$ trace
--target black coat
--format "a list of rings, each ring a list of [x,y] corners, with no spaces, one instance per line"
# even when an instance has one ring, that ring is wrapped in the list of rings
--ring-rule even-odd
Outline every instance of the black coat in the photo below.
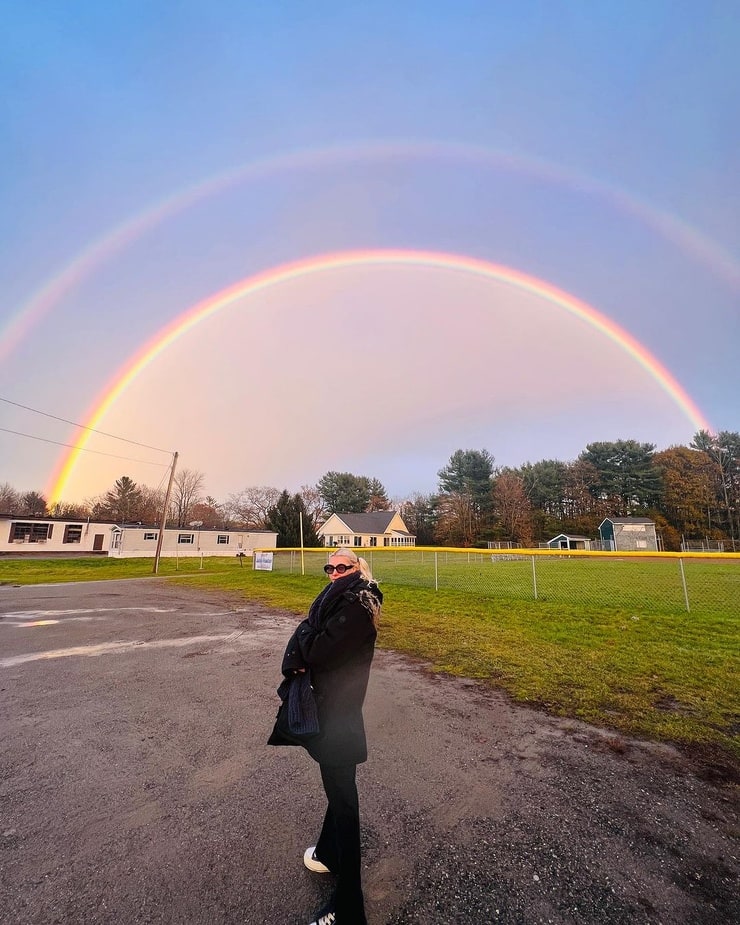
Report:
[[[318,709],[320,733],[302,744],[317,762],[327,765],[357,764],[367,760],[367,746],[362,712],[377,633],[372,615],[358,595],[364,590],[375,595],[380,604],[383,596],[377,586],[357,577],[341,595],[327,602],[323,607],[316,628],[306,619],[299,624],[287,645],[282,666],[283,674],[289,676],[302,668],[309,669]],[[274,730],[268,742],[273,745],[297,744]]]

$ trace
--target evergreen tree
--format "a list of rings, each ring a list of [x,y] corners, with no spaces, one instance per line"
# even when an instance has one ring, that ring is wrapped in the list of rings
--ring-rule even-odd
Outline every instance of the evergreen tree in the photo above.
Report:
[[[457,450],[452,455],[447,465],[438,471],[439,483],[439,519],[437,530],[441,540],[450,543],[456,536],[460,545],[472,545],[480,541],[489,529],[493,510],[492,483],[494,457],[486,450]]]
[[[28,491],[21,496],[20,501],[20,509],[19,513],[36,516],[47,514],[47,501],[45,497],[42,493],[35,491]]]
[[[662,483],[660,473],[653,459],[654,445],[633,440],[619,440],[612,442],[597,442],[589,444],[579,458],[592,464],[598,472],[598,482],[595,488],[597,496],[609,501],[613,507],[612,514],[619,516],[627,516],[637,513],[645,513],[645,509],[658,504],[662,496]]]
[[[354,475],[350,473],[340,473],[333,470],[324,475],[318,483],[317,487],[324,502],[327,511],[331,513],[362,513],[367,512],[371,497],[371,481],[368,477]]]
[[[140,508],[142,500],[142,493],[135,482],[129,477],[125,475],[114,482],[114,487],[105,494],[103,500],[103,509],[100,513],[108,518],[113,519],[122,523],[140,520]]]
[[[268,509],[265,525],[265,529],[274,531],[278,534],[276,544],[278,548],[293,548],[301,546],[301,514],[303,525],[303,546],[309,548],[317,547],[321,545],[313,518],[306,510],[303,499],[300,494],[291,495],[287,490],[283,490],[274,505]]]

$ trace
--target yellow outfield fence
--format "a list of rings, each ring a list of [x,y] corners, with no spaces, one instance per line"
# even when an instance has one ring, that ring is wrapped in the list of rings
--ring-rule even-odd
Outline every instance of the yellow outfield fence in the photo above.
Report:
[[[595,551],[539,549],[464,549],[429,547],[355,547],[355,552],[367,560],[374,577],[381,584],[460,591],[486,598],[539,601],[581,608],[606,608],[637,612],[686,612],[715,614],[727,617],[740,616],[740,553],[599,552]],[[305,576],[323,576],[322,569],[333,550],[329,548],[254,550],[253,567],[259,571]]]

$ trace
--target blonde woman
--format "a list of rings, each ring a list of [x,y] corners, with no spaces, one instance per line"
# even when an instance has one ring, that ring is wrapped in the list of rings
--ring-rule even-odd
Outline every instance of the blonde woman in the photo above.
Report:
[[[361,862],[359,805],[356,784],[356,765],[367,760],[367,746],[362,712],[377,633],[377,622],[383,596],[373,579],[366,561],[347,546],[333,552],[324,568],[330,581],[310,606],[308,617],[297,627],[287,646],[282,665],[284,678],[311,684],[319,730],[309,738],[294,738],[284,724],[277,723],[268,744],[276,745],[302,744],[319,765],[327,806],[320,835],[315,846],[308,847],[304,855],[304,863],[312,872],[336,874],[335,890],[329,903],[316,916],[311,925],[366,925],[361,879]]]

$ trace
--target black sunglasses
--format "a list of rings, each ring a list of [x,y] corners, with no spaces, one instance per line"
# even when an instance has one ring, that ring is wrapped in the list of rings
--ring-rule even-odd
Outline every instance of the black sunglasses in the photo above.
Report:
[[[327,575],[331,574],[336,571],[340,574],[343,574],[348,571],[354,568],[354,565],[346,565],[342,564],[334,565],[328,564],[324,566],[324,571]]]

